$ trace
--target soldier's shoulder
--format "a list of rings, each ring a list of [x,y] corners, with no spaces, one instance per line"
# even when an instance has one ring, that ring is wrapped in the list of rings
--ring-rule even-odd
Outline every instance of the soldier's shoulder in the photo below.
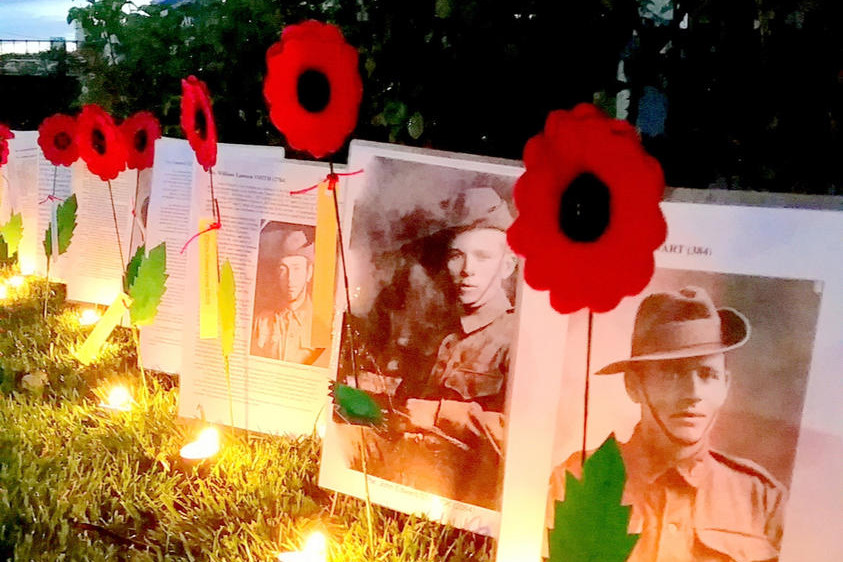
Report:
[[[738,457],[721,452],[723,451],[710,450],[711,456],[720,466],[728,471],[756,480],[766,488],[784,491],[785,487],[772,474],[759,464],[749,459]]]

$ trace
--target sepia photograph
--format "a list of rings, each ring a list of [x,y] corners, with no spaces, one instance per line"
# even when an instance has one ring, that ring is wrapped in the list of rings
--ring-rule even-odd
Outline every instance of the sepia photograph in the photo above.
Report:
[[[568,344],[589,350],[590,388],[588,417],[574,401],[583,393],[572,392],[560,402],[560,424],[550,488],[550,500],[564,500],[565,473],[581,476],[583,426],[587,420],[587,456],[612,433],[618,438],[627,476],[622,503],[632,506],[628,532],[640,535],[629,560],[639,562],[660,559],[683,560],[773,560],[779,558],[789,489],[793,472],[823,285],[817,281],[664,269],[657,269],[649,287],[639,296],[626,300],[611,313],[594,315],[592,332],[588,338],[587,314],[571,320]],[[585,353],[566,364],[565,381],[584,381]]]
[[[324,348],[314,347],[311,343],[313,316],[312,287],[313,283],[314,246],[315,226],[273,221],[262,221],[259,239],[250,355],[304,365],[328,366],[331,353]]]
[[[347,255],[351,305],[339,360],[338,381],[366,392],[381,406],[385,421],[381,427],[359,427],[335,411],[334,419],[346,467],[359,472],[365,467],[370,475],[417,491],[491,510],[499,509],[504,464],[507,391],[511,376],[510,357],[517,329],[516,292],[518,261],[507,245],[505,231],[515,218],[510,192],[516,176],[376,155],[366,164],[364,185],[354,201]]]

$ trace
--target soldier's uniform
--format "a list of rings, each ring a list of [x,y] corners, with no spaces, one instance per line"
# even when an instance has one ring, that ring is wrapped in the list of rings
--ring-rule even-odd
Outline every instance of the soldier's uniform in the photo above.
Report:
[[[436,362],[433,368],[423,397],[461,401],[474,401],[487,411],[503,412],[510,346],[515,330],[515,318],[512,306],[503,290],[499,290],[492,299],[470,315],[460,318],[461,331],[445,337],[438,350]]]
[[[311,299],[308,295],[301,306],[295,310],[287,308],[277,313],[266,313],[259,316],[255,322],[254,335],[252,341],[252,353],[260,356],[307,365],[328,366],[329,356],[324,348],[314,348],[311,344],[311,337],[313,306]]]
[[[785,489],[761,467],[750,461],[736,458],[705,448],[693,457],[671,466],[661,464],[648,453],[637,429],[630,440],[620,446],[627,474],[622,503],[632,506],[628,531],[640,536],[627,562],[755,562],[777,560],[782,532],[782,520],[786,497]],[[551,482],[552,499],[564,500],[564,483],[566,470],[580,477],[580,456],[578,452],[553,471]]]

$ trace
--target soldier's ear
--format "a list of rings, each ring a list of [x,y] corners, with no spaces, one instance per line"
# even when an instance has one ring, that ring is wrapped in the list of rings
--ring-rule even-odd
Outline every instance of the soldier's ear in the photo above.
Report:
[[[513,273],[518,263],[518,257],[512,252],[507,247],[505,254],[502,261],[501,268],[501,280],[508,279]]]
[[[627,393],[632,401],[638,404],[644,403],[641,385],[642,385],[641,376],[644,374],[632,367],[628,367],[624,374],[624,382]]]
[[[309,262],[308,261],[307,270],[307,282],[311,282],[313,275],[313,264]]]

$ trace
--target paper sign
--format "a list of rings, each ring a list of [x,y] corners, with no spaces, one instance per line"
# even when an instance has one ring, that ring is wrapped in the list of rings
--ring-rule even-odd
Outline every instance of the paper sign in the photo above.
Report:
[[[117,325],[121,320],[131,304],[132,300],[129,296],[124,293],[120,293],[114,301],[108,308],[82,345],[76,350],[74,354],[79,361],[85,365],[90,365],[96,358],[102,346]]]
[[[315,242],[315,255],[313,289],[313,316],[310,345],[315,348],[326,348],[331,346],[331,328],[333,317],[336,264],[337,228],[333,189],[329,189],[329,182],[325,181],[319,184],[317,202],[317,218]]]
[[[216,339],[219,335],[218,294],[219,290],[217,231],[214,229],[204,233],[199,238],[199,273],[200,305],[200,339]],[[215,221],[205,218],[199,220],[199,232],[206,230]]]

